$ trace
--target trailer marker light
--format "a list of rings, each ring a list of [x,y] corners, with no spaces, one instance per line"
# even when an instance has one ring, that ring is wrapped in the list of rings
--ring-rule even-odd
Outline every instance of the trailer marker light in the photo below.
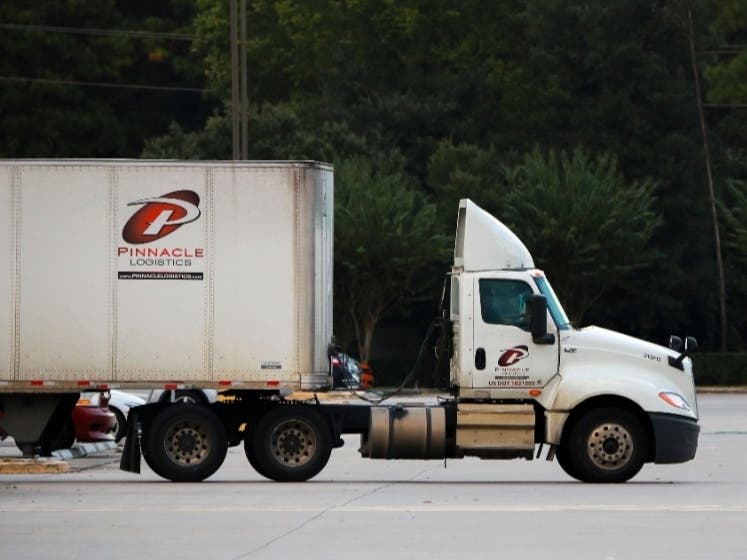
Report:
[[[79,380],[78,382],[77,380],[77,385],[81,387],[90,387],[91,385],[91,381],[89,380]]]
[[[31,380],[30,382],[31,386],[38,387],[45,385],[43,380]]]
[[[541,395],[542,391],[538,389],[532,389],[529,391],[529,395],[533,397],[537,397],[537,396]]]
[[[178,388],[178,384],[174,383],[168,383],[170,384],[165,384],[164,387],[165,390],[175,390]]]
[[[228,380],[222,380],[218,382],[220,388],[221,387],[229,387],[232,385],[232,381]]]
[[[278,381],[272,380],[274,381],[267,381],[266,383],[268,387],[276,387],[280,385],[280,382]]]

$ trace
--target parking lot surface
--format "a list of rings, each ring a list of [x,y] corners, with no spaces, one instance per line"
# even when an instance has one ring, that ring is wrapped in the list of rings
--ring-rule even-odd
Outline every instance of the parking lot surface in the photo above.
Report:
[[[474,459],[443,461],[372,461],[359,458],[356,438],[347,438],[345,447],[334,451],[328,466],[311,482],[283,485],[265,480],[251,469],[241,447],[231,448],[226,463],[212,478],[200,484],[180,484],[163,481],[144,466],[142,475],[118,471],[119,451],[113,450],[70,461],[70,474],[0,475],[0,559],[87,558],[269,559],[274,558],[364,559],[537,558],[602,560],[670,558],[747,558],[743,535],[747,524],[747,394],[707,394],[699,396],[702,432],[696,460],[680,465],[648,465],[630,482],[620,485],[587,485],[570,480],[556,464],[543,460],[485,461]]]

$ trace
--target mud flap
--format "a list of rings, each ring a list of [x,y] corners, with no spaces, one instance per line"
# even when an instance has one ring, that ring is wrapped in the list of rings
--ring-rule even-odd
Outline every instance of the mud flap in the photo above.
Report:
[[[120,470],[139,474],[141,461],[140,430],[138,415],[136,409],[134,408],[129,411],[128,417],[126,438],[120,462]]]

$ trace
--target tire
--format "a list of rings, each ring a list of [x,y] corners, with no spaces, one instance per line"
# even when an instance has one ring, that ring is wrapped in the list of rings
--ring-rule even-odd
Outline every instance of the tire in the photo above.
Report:
[[[120,442],[126,436],[127,430],[127,421],[125,415],[118,409],[109,405],[109,410],[115,415],[116,419],[116,423],[114,433],[115,442]]]
[[[68,449],[74,445],[76,439],[75,426],[73,423],[72,419],[65,422],[57,434],[51,439],[51,450],[53,451],[63,449]]]
[[[562,441],[561,446],[566,448],[559,458],[560,465],[569,475],[584,482],[601,483],[622,483],[634,477],[641,469],[647,457],[650,443],[642,423],[633,412],[620,408],[606,407],[589,411],[575,423],[569,434],[567,443]]]
[[[148,428],[148,433],[143,442],[143,455],[147,463],[155,473],[164,478],[177,482],[195,482],[203,480],[214,474],[224,461],[228,445],[226,430],[217,415],[208,407],[178,403],[164,408],[154,419]]]
[[[249,428],[245,434],[244,445],[245,456],[252,467],[257,473],[266,478],[271,478],[265,473],[261,464],[257,460],[254,454],[253,446],[254,430]]]
[[[581,480],[573,465],[569,456],[569,453],[567,445],[562,444],[557,447],[555,456],[559,464],[565,473],[577,480]]]
[[[331,432],[325,418],[315,410],[303,405],[288,405],[275,407],[261,418],[249,435],[247,457],[259,474],[278,482],[299,482],[308,480],[318,474],[328,462],[331,452]]]

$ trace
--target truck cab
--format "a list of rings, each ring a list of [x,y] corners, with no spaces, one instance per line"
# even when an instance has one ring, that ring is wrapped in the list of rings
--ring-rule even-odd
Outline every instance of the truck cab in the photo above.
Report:
[[[690,338],[684,352],[664,347],[598,327],[574,329],[543,272],[537,269],[527,248],[505,225],[469,200],[460,201],[451,283],[449,312],[454,331],[451,383],[461,402],[531,403],[538,412],[537,439],[557,450],[559,462],[574,477],[593,481],[616,480],[634,475],[644,462],[682,462],[693,458],[697,447],[698,416],[692,364],[685,354],[693,349],[694,341]]]

